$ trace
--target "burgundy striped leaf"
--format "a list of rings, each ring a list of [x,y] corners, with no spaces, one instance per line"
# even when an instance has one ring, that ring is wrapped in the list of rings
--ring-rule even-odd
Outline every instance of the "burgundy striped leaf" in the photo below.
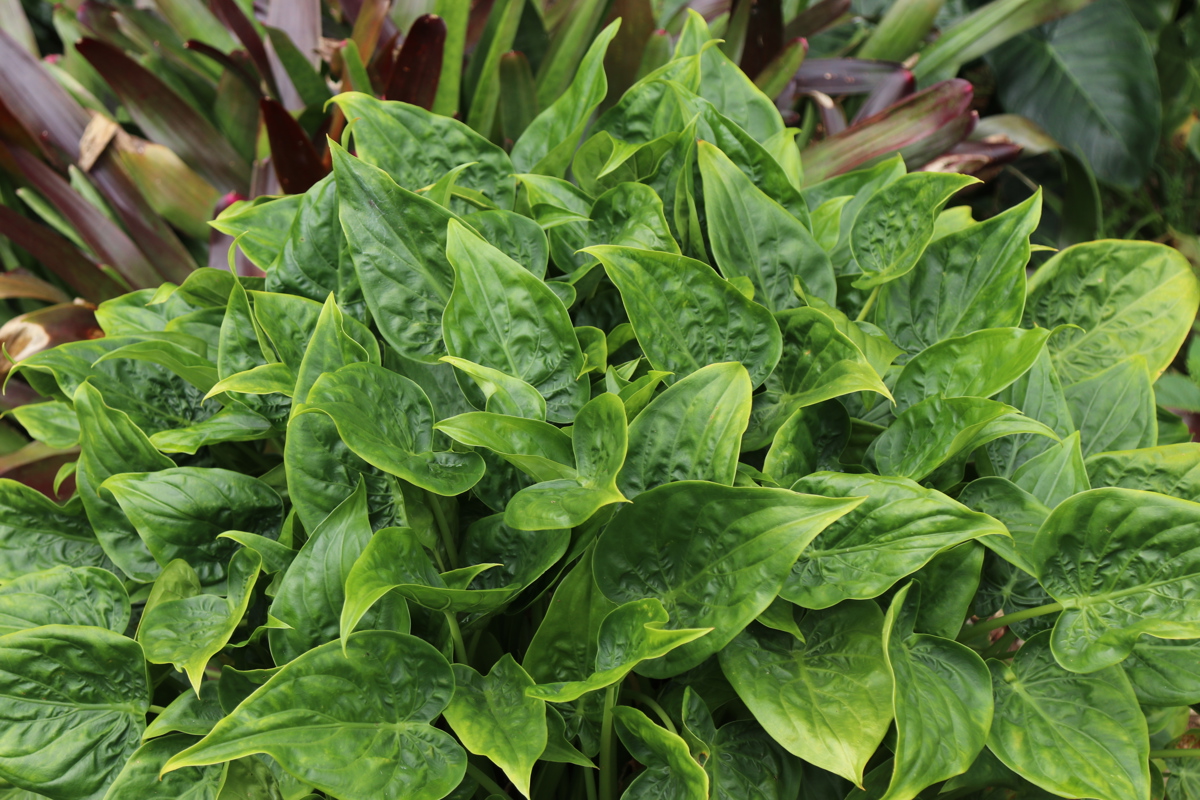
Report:
[[[809,59],[800,66],[795,75],[794,82],[797,91],[816,90],[832,96],[867,94],[873,91],[897,72],[903,70],[903,66],[897,62],[847,58]]]
[[[279,98],[279,90],[263,40],[254,26],[234,0],[211,0],[212,10],[225,26],[235,35],[245,48],[261,77],[266,83],[272,97]]]
[[[54,304],[69,302],[71,298],[64,293],[61,289],[35,276],[23,268],[19,268],[0,274],[0,298],[4,299],[15,298],[24,298],[40,300]]]
[[[160,276],[145,256],[123,230],[72,188],[69,183],[48,166],[26,151],[13,148],[10,152],[25,178],[62,214],[100,261],[112,267],[133,287],[155,287],[162,281]]]
[[[280,103],[271,99],[265,98],[260,101],[260,108],[271,148],[271,159],[282,189],[288,194],[301,194],[327,174],[321,158],[304,129]]]
[[[0,233],[25,250],[47,269],[56,275],[81,296],[96,302],[114,298],[124,293],[125,289],[103,272],[94,261],[61,236],[47,226],[35,222],[0,204]]]
[[[437,91],[443,61],[443,54],[447,30],[444,20],[437,15],[427,14],[414,21],[394,63],[384,94],[384,99],[402,101],[431,110]]]
[[[34,138],[50,150],[49,154],[59,166],[64,167],[78,158],[80,139],[89,120],[87,113],[67,94],[34,57],[4,31],[0,29],[0,64],[4,64],[4,79],[0,81],[0,98],[10,114]]]
[[[883,77],[867,97],[853,119],[852,124],[856,124],[865,119],[883,111],[916,91],[916,80],[911,71],[901,68]]]
[[[168,147],[217,188],[224,191],[247,189],[249,166],[229,143],[219,133],[212,124],[152,73],[112,46],[94,39],[85,39],[76,44],[78,50],[116,92],[129,113],[151,140]]]
[[[800,37],[810,37],[832,26],[851,11],[851,0],[821,0],[806,9],[791,20],[784,29],[784,39],[790,39]]]
[[[748,75],[757,76],[782,50],[785,43],[782,6],[781,0],[739,0],[740,3],[750,3],[750,8],[746,34],[740,65],[741,69]]]
[[[913,158],[916,164],[924,164],[965,137],[972,127],[970,107],[973,91],[969,82],[960,78],[942,82],[909,97],[841,132],[809,146],[803,153],[806,184],[813,184],[835,175],[849,171],[897,151],[904,152],[906,160]]]

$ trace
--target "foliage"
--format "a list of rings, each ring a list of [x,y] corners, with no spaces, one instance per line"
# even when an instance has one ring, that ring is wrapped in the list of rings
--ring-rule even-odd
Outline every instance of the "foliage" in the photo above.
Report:
[[[1165,768],[1172,792],[1189,791],[1188,749],[1168,747],[1162,721],[1200,701],[1196,473],[1200,449],[1155,402],[1151,383],[1173,360],[1200,305],[1200,287],[1183,257],[1161,244],[1100,241],[1062,250],[1026,279],[1040,195],[980,224],[943,208],[970,177],[906,171],[900,158],[804,187],[781,120],[748,112],[768,101],[715,46],[700,15],[690,15],[676,55],[589,124],[616,23],[595,40],[565,92],[529,124],[510,155],[460,121],[353,92],[334,99],[358,121],[331,150],[333,171],[303,193],[228,209],[217,223],[243,237],[265,278],[209,269],[103,302],[95,313],[105,335],[29,355],[14,370],[51,401],[17,409],[18,420],[39,440],[82,452],[58,477],[74,474],[79,490],[61,505],[14,481],[0,479],[0,720],[0,776],[18,791],[59,800],[161,796],[200,798],[553,797],[792,798],[847,795],[898,798],[1001,791],[1147,800]]]

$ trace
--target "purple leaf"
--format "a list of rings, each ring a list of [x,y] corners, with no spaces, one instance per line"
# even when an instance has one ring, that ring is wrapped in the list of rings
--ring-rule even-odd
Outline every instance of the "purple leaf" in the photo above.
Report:
[[[272,161],[281,186],[286,194],[301,194],[326,175],[327,171],[311,140],[300,125],[280,103],[271,99],[265,98],[260,101],[260,108],[271,148]]]
[[[915,92],[916,88],[916,80],[911,71],[901,68],[883,77],[867,97],[853,119],[853,125],[884,110],[890,106]]]
[[[436,15],[426,14],[414,21],[396,59],[384,93],[384,99],[402,101],[431,110],[436,95],[443,61],[443,53],[447,29],[444,20]]]
[[[792,19],[785,27],[783,37],[788,40],[798,37],[810,37],[832,26],[851,10],[851,0],[822,0],[812,5]]]
[[[75,247],[66,239],[48,227],[33,221],[0,204],[0,235],[6,236],[36,259],[48,270],[56,275],[81,296],[96,302],[114,298],[124,293],[125,289],[103,272],[93,260]]]
[[[899,62],[846,58],[830,59],[810,59],[803,62],[793,78],[796,92],[815,90],[833,96],[870,93],[895,73],[904,69]]]
[[[214,13],[221,21],[238,39],[246,49],[273,97],[279,98],[279,91],[264,43],[254,26],[234,0],[211,0],[211,6]]]

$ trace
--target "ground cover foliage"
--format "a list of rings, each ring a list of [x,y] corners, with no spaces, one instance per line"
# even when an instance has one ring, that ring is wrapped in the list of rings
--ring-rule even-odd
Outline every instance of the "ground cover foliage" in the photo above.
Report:
[[[699,15],[691,15],[674,57],[588,124],[606,89],[602,60],[616,26],[596,38],[568,91],[530,124],[509,155],[452,118],[350,92],[334,99],[351,123],[328,176],[301,195],[234,205],[221,218],[265,279],[200,269],[181,284],[130,293],[98,307],[105,338],[70,343],[22,360],[14,370],[51,401],[13,412],[40,442],[78,449],[76,494],[60,506],[22,484],[0,480],[0,773],[12,798],[443,798],[830,798],[998,797],[1189,798],[1197,789],[1195,751],[1177,742],[1200,695],[1200,451],[1178,419],[1156,407],[1152,384],[1178,352],[1200,305],[1198,282],[1178,252],[1154,243],[1097,241],[1055,253],[1026,279],[1040,195],[980,223],[943,207],[974,178],[906,171],[899,157],[804,188],[797,148],[771,103],[714,45]]]

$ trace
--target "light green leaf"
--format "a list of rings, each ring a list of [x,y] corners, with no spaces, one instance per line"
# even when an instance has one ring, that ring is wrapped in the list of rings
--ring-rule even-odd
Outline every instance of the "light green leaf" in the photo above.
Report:
[[[877,191],[865,202],[854,221],[850,237],[850,250],[864,276],[853,283],[859,289],[870,289],[901,277],[914,269],[932,238],[937,216],[947,201],[959,190],[978,181],[967,176],[950,173],[919,172],[900,177]]]
[[[58,566],[89,567],[103,567],[111,565],[94,532],[78,496],[60,506],[35,489],[10,479],[0,479],[0,580],[5,581]]]
[[[884,797],[888,800],[911,800],[927,787],[967,770],[985,746],[993,715],[992,685],[988,668],[976,652],[952,640],[913,631],[921,599],[921,584],[912,582],[895,594],[883,625],[884,650],[893,680],[893,698],[897,731],[893,777]]]
[[[895,342],[913,354],[946,339],[963,336],[985,328],[1013,327],[1020,324],[1025,303],[1025,270],[1030,254],[1029,237],[1040,220],[1042,201],[1040,191],[1022,203],[995,216],[933,241],[910,273],[885,285],[879,297],[874,318]]]
[[[160,664],[173,664],[178,670],[186,673],[194,690],[198,695],[208,661],[227,645],[249,606],[261,565],[261,557],[253,550],[243,548],[235,553],[228,567],[228,593],[224,598],[208,593],[157,604],[144,615],[140,623],[138,638],[149,662]]]
[[[347,655],[335,641],[313,649],[286,665],[218,724],[202,741],[175,756],[166,764],[165,771],[220,762],[255,753],[267,753],[295,777],[330,794],[348,800],[372,800],[381,796],[401,796],[418,800],[439,800],[458,784],[465,772],[466,758],[460,746],[448,734],[429,725],[448,705],[454,690],[454,678],[448,663],[432,646],[415,637],[388,631],[363,631],[349,638]],[[373,764],[373,769],[362,769],[363,762]]]
[[[1091,486],[1102,487],[1108,486],[1156,492],[1185,499],[1191,499],[1200,495],[1200,442],[1102,453],[1091,456],[1084,461]]]
[[[743,450],[755,450],[767,445],[787,419],[800,408],[858,391],[873,391],[891,400],[892,396],[880,376],[857,345],[839,329],[831,318],[815,308],[790,309],[776,315],[785,346],[778,365],[765,382],[765,390],[755,396],[748,433],[743,444]]]
[[[539,278],[545,278],[549,257],[549,246],[546,235],[534,220],[511,211],[501,210],[485,210],[466,215],[461,219],[495,247]]]
[[[523,380],[494,369],[452,356],[443,356],[441,360],[452,366],[460,372],[470,377],[483,395],[485,409],[496,414],[503,414],[540,421],[546,418],[546,400],[535,388]]]
[[[780,597],[806,608],[828,608],[846,599],[867,599],[879,596],[899,580],[923,567],[938,553],[965,542],[985,536],[1006,536],[1005,526],[988,516],[971,510],[938,491],[927,489],[908,479],[820,472],[798,480],[791,491],[834,498],[863,498],[860,504],[824,529],[800,555],[780,592]]]
[[[148,675],[140,647],[133,640],[105,629],[85,626],[49,625],[0,636],[0,718],[6,734],[0,745],[0,777],[13,785],[55,800],[100,800],[130,755],[138,748],[150,700]],[[97,751],[106,757],[96,760]]]
[[[1072,384],[1093,376],[1129,356],[1142,355],[1153,378],[1157,378],[1172,360],[1188,333],[1200,303],[1200,288],[1186,260],[1175,249],[1149,242],[1106,240],[1077,245],[1059,252],[1036,271],[1030,281],[1025,313],[1025,324],[1051,328],[1065,323],[1080,327],[1058,335],[1049,346],[1054,365],[1064,384]]]
[[[260,365],[242,372],[234,373],[217,382],[210,391],[210,395],[228,392],[238,392],[255,395],[278,393],[290,398],[293,394],[296,382],[296,375],[292,368],[281,362]]]
[[[192,767],[169,774],[160,779],[159,772],[169,758],[198,741],[196,736],[174,734],[146,742],[130,756],[104,796],[104,800],[216,800],[226,778],[227,766],[223,764],[200,767]]]
[[[461,444],[473,447],[486,447],[537,481],[570,480],[577,478],[571,437],[555,426],[541,421],[484,412],[469,412],[437,423],[434,427]]]
[[[643,493],[618,513],[598,541],[593,570],[598,584],[608,598],[619,603],[645,598],[658,598],[667,609],[675,626],[715,628],[712,634],[638,670],[649,677],[669,677],[695,666],[727,644],[775,599],[793,563],[819,532],[863,501],[815,497],[779,489],[731,487],[696,480],[668,483]]]
[[[1102,452],[1152,447],[1157,443],[1158,427],[1154,393],[1144,359],[1140,356],[1132,356],[1065,388],[1064,393],[1072,417],[1079,430],[1082,452],[1085,457]]]
[[[124,633],[130,619],[130,602],[124,586],[112,572],[94,567],[71,567],[64,565],[25,575],[0,585],[0,635],[45,625],[84,625],[107,629],[117,633]]]
[[[627,422],[624,405],[616,394],[602,393],[587,403],[579,412],[571,432],[576,477],[550,480],[523,489],[511,498],[505,510],[505,523],[512,527],[523,530],[542,530],[573,527],[584,523],[603,506],[626,501],[616,482],[625,460],[627,448]]]
[[[270,420],[239,402],[234,402],[212,416],[194,425],[157,432],[150,437],[151,444],[164,453],[186,453],[193,456],[201,447],[213,444],[259,440],[272,437],[277,431]]]
[[[722,670],[762,727],[789,752],[820,768],[861,784],[864,767],[881,743],[892,720],[892,682],[882,644],[883,614],[874,602],[849,601],[829,610],[812,612],[801,621],[804,641],[786,633],[753,627],[739,635],[719,654]]]
[[[549,420],[569,423],[587,399],[588,383],[580,377],[584,360],[564,305],[545,284],[455,220],[451,222],[447,235],[447,257],[455,272],[453,292],[447,304],[443,322],[447,348],[450,354],[520,378],[535,387],[546,399]],[[505,298],[505,303],[497,304],[495,298]]]
[[[793,281],[798,278],[807,291],[833,303],[836,293],[833,270],[826,252],[820,247],[804,224],[757,188],[748,176],[714,145],[701,141],[698,145],[698,160],[704,187],[705,210],[713,254],[722,273],[728,280],[740,275],[753,281],[757,301],[775,313],[799,306],[800,300],[793,290]]]
[[[526,695],[526,689],[535,685],[531,677],[506,653],[484,677],[467,665],[453,664],[455,683],[454,694],[444,713],[447,721],[469,751],[487,757],[499,766],[524,796],[530,797],[530,783],[533,766],[545,749],[548,742],[545,701]]]
[[[1044,423],[1064,438],[1076,430],[1064,392],[1047,350],[1043,350],[1029,370],[1020,378],[997,395],[995,399],[1014,407],[1027,416]],[[982,463],[992,472],[1003,477],[1011,477],[1017,468],[1033,457],[1043,452],[1053,444],[1053,440],[1039,435],[1019,434],[994,441],[985,446],[986,461]]]
[[[1200,640],[1190,639],[1178,640],[1161,639],[1144,634],[1134,645],[1132,652],[1121,665],[1129,679],[1139,703],[1145,706],[1161,707],[1187,705],[1198,702],[1195,698],[1200,697],[1200,661],[1197,657],[1197,652],[1200,648]]]
[[[753,386],[761,385],[778,363],[782,347],[779,326],[765,308],[749,300],[704,263],[673,254],[607,246],[589,248],[587,252],[599,260],[619,291],[640,345],[655,369],[673,373],[678,380],[706,365],[738,360],[748,369]]]
[[[750,415],[751,387],[748,373],[739,363],[707,365],[679,381],[651,401],[629,426],[629,453],[618,477],[618,485],[625,496],[632,498],[644,491],[665,483],[684,480],[705,480],[726,485],[733,485],[741,441]]]
[[[969,397],[944,398],[935,396],[922,401],[906,410],[873,442],[873,456],[880,473],[921,480],[942,464],[967,455],[973,450],[1002,436],[1024,433],[1041,435],[1058,440],[1053,431],[1041,423],[1022,415],[1012,407],[995,401]]]
[[[184,692],[175,698],[147,727],[143,735],[143,741],[169,733],[176,732],[202,736],[210,731],[213,727],[224,715],[219,703],[217,693],[218,681],[206,681],[201,684],[200,693]]]
[[[80,427],[75,411],[67,402],[53,401],[34,403],[16,407],[9,412],[26,430],[30,437],[56,448],[64,449],[78,445],[80,436]]]
[[[347,447],[369,464],[436,494],[450,496],[462,493],[478,482],[484,471],[483,462],[476,453],[433,452],[433,410],[426,395],[416,383],[386,368],[367,363],[351,363],[317,379],[305,403],[297,408],[297,414],[320,412],[330,416]]]
[[[632,756],[646,767],[629,785],[622,797],[628,800],[649,800],[653,798],[668,797],[680,800],[706,800],[709,796],[709,778],[704,769],[692,759],[686,743],[681,737],[656,725],[643,713],[627,706],[618,706],[612,711],[617,733]]]
[[[1050,633],[1040,633],[1027,641],[1010,664],[990,659],[995,701],[995,714],[987,746],[1008,767],[1035,784],[1057,795],[1116,800],[1149,797],[1148,742],[1146,723],[1126,676],[1117,667],[1108,667],[1084,676],[1061,668],[1051,653]]]
[[[210,585],[224,579],[227,563],[235,548],[234,543],[216,538],[225,530],[242,530],[263,534],[275,534],[283,520],[283,501],[269,485],[247,475],[218,468],[176,467],[148,473],[129,472],[111,477],[101,485],[101,490],[112,493],[158,563],[164,566],[176,558],[186,559],[196,571],[203,585]]]
[[[1152,493],[1105,487],[1078,494],[1064,501],[1053,511],[1036,536],[1030,559],[1044,588],[1064,609],[1054,628],[1053,651],[1060,664],[1073,671],[1090,672],[1124,660],[1142,633],[1168,638],[1194,638],[1200,635],[1195,609],[1200,593],[1200,549],[1196,549],[1196,533],[1200,528],[1200,504]]]
[[[1077,431],[1025,463],[1014,472],[1012,479],[1015,484],[1028,492],[1049,508],[1053,508],[1068,497],[1091,488],[1080,448],[1080,437]]]
[[[844,406],[838,401],[832,400],[796,410],[777,431],[764,460],[763,471],[781,486],[789,486],[800,478],[821,470],[841,470],[839,458],[848,441],[850,432],[850,420]]]
[[[588,693],[616,684],[642,663],[665,655],[710,633],[711,628],[678,629],[666,627],[669,621],[668,613],[662,602],[654,598],[625,602],[607,614],[600,623],[595,641],[595,658],[592,673],[582,680],[537,684],[526,689],[526,695],[556,703],[569,703]]]
[[[992,397],[1021,377],[1031,368],[1054,331],[1039,328],[1031,330],[1016,328],[990,328],[977,331],[958,338],[943,339],[917,354],[907,363],[897,379],[893,391],[896,401],[896,414],[923,400],[939,394],[945,397]]]

